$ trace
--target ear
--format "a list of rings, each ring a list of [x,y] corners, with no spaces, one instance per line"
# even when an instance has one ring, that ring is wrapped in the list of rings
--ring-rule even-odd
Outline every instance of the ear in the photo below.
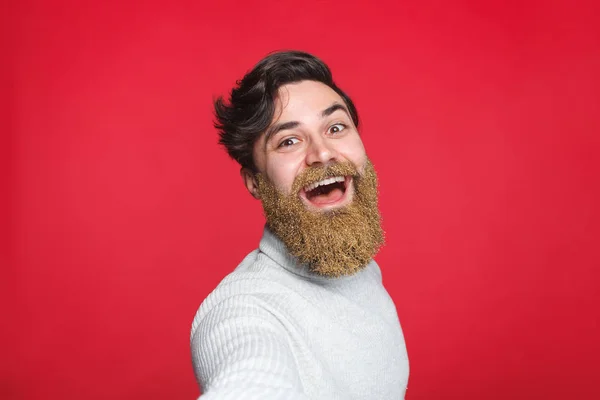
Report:
[[[258,187],[258,182],[256,178],[256,174],[248,168],[243,168],[239,171],[241,176],[247,189],[252,196],[257,199],[260,199],[260,195]]]

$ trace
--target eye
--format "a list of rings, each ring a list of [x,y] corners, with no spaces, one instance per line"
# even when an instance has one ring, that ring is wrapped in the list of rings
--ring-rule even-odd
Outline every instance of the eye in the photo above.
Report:
[[[331,134],[336,134],[346,129],[346,125],[342,123],[338,123],[333,125],[328,129],[328,133]]]
[[[291,138],[287,138],[280,142],[278,146],[279,148],[288,147],[293,145],[299,142],[299,141],[297,138],[293,137]]]

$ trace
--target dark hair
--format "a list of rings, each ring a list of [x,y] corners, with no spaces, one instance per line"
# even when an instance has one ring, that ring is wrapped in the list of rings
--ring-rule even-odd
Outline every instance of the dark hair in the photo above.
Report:
[[[231,91],[229,103],[225,103],[223,97],[218,97],[214,103],[216,119],[214,125],[219,132],[220,138],[219,143],[225,147],[230,156],[238,162],[242,167],[256,170],[253,158],[253,147],[255,142],[271,123],[274,115],[276,98],[278,89],[285,84],[307,80],[318,81],[328,86],[341,96],[347,107],[354,124],[358,127],[359,120],[357,111],[351,99],[340,89],[334,83],[331,72],[327,65],[318,58],[308,53],[297,51],[284,51],[273,53],[264,58],[249,72],[236,85]]]

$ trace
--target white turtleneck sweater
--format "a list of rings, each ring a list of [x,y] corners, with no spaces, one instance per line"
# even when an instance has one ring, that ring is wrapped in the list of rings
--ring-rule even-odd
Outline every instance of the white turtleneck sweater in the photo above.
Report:
[[[374,261],[354,275],[340,278],[327,278],[315,275],[289,255],[283,243],[269,230],[265,229],[259,248],[249,254],[235,270],[224,279],[202,304],[193,321],[191,333],[191,348],[195,374],[203,391],[202,400],[284,399],[288,400],[335,399],[395,400],[404,399],[409,373],[409,367],[405,343],[394,304],[382,284],[380,269]]]

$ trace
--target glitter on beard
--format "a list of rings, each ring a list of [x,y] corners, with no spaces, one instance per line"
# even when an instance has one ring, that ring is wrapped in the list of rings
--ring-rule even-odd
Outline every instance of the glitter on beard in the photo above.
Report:
[[[366,266],[384,243],[384,235],[381,225],[381,219],[378,207],[378,184],[375,169],[368,159],[363,173],[358,173],[357,169],[351,162],[342,162],[326,166],[310,167],[303,171],[293,182],[291,195],[282,194],[263,174],[257,174],[258,188],[268,226],[286,246],[289,252],[302,264],[306,264],[311,271],[318,275],[329,277],[336,277],[352,275]],[[298,196],[299,191],[309,184],[332,176],[353,176],[354,194],[351,203],[342,208],[329,211],[310,211]]]

